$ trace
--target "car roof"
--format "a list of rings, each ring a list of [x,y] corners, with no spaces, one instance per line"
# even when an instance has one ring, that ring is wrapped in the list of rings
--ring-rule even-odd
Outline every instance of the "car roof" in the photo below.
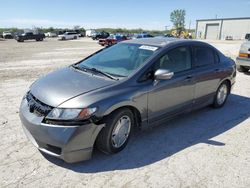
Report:
[[[173,38],[163,37],[155,37],[153,38],[145,38],[129,40],[122,42],[125,43],[137,44],[144,45],[151,45],[159,47],[165,47],[171,45],[169,44],[177,43],[188,44],[186,43],[192,44],[201,44],[210,45],[204,42],[194,40],[186,39]]]

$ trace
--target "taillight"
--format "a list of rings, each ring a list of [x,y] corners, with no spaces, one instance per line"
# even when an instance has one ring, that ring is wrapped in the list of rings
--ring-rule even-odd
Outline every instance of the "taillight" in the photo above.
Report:
[[[245,53],[239,53],[239,57],[247,57],[245,58],[249,57],[249,54]]]

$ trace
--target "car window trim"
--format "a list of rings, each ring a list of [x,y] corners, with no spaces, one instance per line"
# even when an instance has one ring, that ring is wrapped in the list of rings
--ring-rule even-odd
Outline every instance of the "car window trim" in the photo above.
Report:
[[[220,61],[220,57],[218,53],[215,49],[212,49],[214,53],[214,61],[215,63],[213,64],[218,64],[222,61]],[[217,56],[218,62],[216,61],[215,60]]]

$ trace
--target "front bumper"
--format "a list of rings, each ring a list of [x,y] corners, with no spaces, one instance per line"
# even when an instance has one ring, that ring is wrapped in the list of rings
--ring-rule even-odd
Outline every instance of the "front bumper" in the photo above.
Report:
[[[250,58],[246,59],[241,58],[237,57],[236,60],[236,65],[239,66],[243,66],[250,67]]]
[[[20,117],[23,127],[25,133],[28,138],[40,151],[52,156],[62,159],[69,163],[77,162],[90,159],[92,155],[93,146],[97,136],[100,131],[104,126],[104,124],[98,125],[92,123],[84,125],[78,126],[68,126],[54,125],[46,124],[42,122],[44,118],[30,112],[29,109],[28,104],[26,99],[23,99],[20,108]]]

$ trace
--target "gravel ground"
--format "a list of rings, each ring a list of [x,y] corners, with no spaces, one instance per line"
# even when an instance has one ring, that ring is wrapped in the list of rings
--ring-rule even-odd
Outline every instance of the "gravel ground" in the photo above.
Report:
[[[115,155],[107,156],[95,150],[92,160],[74,164],[67,164],[60,160],[44,156],[28,141],[23,132],[18,114],[18,110],[21,99],[31,83],[39,77],[51,71],[73,63],[101,48],[95,42],[89,39],[82,39],[74,41],[57,41],[53,39],[48,39],[43,42],[30,42],[18,43],[13,40],[0,41],[0,135],[0,187],[131,187],[250,187],[250,132],[249,128],[250,122],[250,75],[237,73],[237,82],[229,99],[224,107],[216,110],[208,107],[203,109],[180,117],[156,128],[138,132],[133,136],[125,150]],[[240,41],[207,41],[232,58],[236,58],[241,42]]]

